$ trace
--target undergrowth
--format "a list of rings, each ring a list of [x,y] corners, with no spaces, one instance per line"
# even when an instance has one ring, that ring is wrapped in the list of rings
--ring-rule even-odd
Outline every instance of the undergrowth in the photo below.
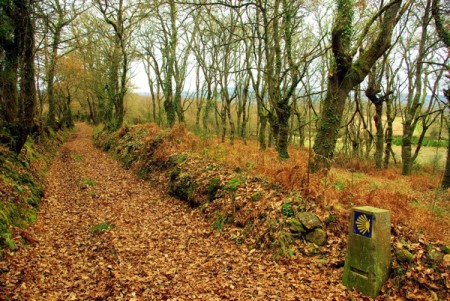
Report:
[[[0,250],[6,247],[13,250],[17,247],[17,242],[14,238],[14,229],[21,229],[34,222],[39,204],[44,191],[44,180],[46,173],[59,146],[68,135],[69,131],[65,131],[58,133],[50,132],[47,137],[40,137],[33,141],[30,137],[26,142],[21,153],[17,155],[1,145],[0,148],[0,163],[1,167],[0,182]]]

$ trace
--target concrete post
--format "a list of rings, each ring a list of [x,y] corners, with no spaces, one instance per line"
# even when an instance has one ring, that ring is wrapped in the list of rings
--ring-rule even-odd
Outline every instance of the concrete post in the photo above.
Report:
[[[355,288],[366,296],[375,297],[378,295],[384,283],[389,278],[389,269],[391,264],[390,249],[390,215],[388,210],[381,209],[369,206],[355,207],[351,209],[349,233],[347,254],[344,269],[343,280],[343,284],[350,289]]]

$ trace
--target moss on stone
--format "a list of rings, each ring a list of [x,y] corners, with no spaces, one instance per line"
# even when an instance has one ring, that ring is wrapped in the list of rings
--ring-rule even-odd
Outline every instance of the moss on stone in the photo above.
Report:
[[[170,173],[169,180],[169,191],[168,191],[170,195],[175,196],[182,200],[187,201],[191,206],[196,207],[200,205],[195,199],[195,192],[197,188],[197,185],[194,179],[189,173],[180,171],[179,169],[175,169]]]
[[[288,226],[290,231],[293,233],[305,233],[306,231],[306,230],[300,221],[299,221],[295,218],[289,218],[287,221]]]
[[[412,262],[413,260],[413,255],[408,250],[404,249],[398,249],[395,251],[395,255],[398,261],[401,262]]]

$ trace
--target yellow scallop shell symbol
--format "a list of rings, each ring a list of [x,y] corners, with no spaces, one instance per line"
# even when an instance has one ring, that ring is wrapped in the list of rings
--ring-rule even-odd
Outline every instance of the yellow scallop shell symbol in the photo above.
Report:
[[[358,231],[364,235],[369,232],[370,232],[370,221],[365,214],[359,216],[356,222],[356,224]]]

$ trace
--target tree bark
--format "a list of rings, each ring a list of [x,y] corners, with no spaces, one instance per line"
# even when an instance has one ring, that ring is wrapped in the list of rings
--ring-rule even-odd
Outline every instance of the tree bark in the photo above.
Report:
[[[56,68],[58,53],[58,48],[60,43],[60,39],[62,27],[56,27],[54,30],[49,63],[47,75],[47,96],[49,105],[47,119],[47,124],[51,129],[56,129],[56,103],[54,89],[54,83]]]
[[[20,135],[16,143],[16,153],[19,153],[26,141],[28,135],[33,127],[36,99],[34,59],[35,49],[34,30],[34,26],[32,18],[33,8],[32,10],[33,1],[17,1],[21,3],[17,5],[21,18],[20,22],[22,31],[23,45],[21,50],[23,54],[22,63],[23,68],[21,73],[22,77],[20,85],[19,107],[20,121]]]
[[[446,189],[450,188],[450,121],[450,116],[448,117],[447,128],[448,137],[447,146],[447,156],[444,174],[441,184],[442,188]],[[446,94],[447,100],[450,104],[450,90],[446,90]]]
[[[172,0],[169,1],[170,17],[170,23],[171,27],[170,38],[168,46],[168,49],[164,50],[167,52],[167,63],[165,76],[164,83],[164,107],[166,112],[167,120],[168,127],[172,128],[175,124],[176,112],[176,106],[174,100],[173,90],[172,85],[172,78],[174,74],[174,66],[176,58],[177,33],[176,24],[177,12],[175,2]]]
[[[17,86],[18,78],[18,74],[19,54],[17,50],[18,44],[17,46],[18,41],[4,45],[4,60],[2,65],[0,86],[1,96],[2,113],[4,121],[10,124],[15,123],[18,113],[18,90]],[[18,38],[16,35],[16,39]]]
[[[386,101],[386,116],[387,120],[385,137],[385,141],[386,145],[384,153],[384,166],[383,164],[384,169],[387,169],[389,165],[390,157],[391,153],[393,153],[392,147],[393,133],[393,126],[394,118],[391,116],[393,115],[392,110],[392,99],[389,97]]]
[[[377,95],[380,91],[379,86],[379,78],[376,73],[376,68],[374,67],[371,74],[369,76],[369,82],[368,87],[365,93],[366,95],[375,107],[375,116],[373,117],[376,129],[376,133],[375,152],[374,156],[375,164],[377,169],[382,169],[383,162],[384,140],[384,135],[382,119],[383,109],[383,103],[385,98]]]
[[[19,98],[18,81],[20,53],[19,48],[21,43],[20,39],[22,34],[21,29],[15,20],[20,20],[19,13],[14,5],[1,6],[4,11],[4,19],[1,23],[6,23],[10,26],[7,34],[13,38],[9,39],[0,39],[0,54],[3,60],[0,63],[0,119],[0,127],[7,129],[7,135],[1,135],[0,142],[5,145],[11,150],[16,151],[16,144],[18,136],[19,114]]]

